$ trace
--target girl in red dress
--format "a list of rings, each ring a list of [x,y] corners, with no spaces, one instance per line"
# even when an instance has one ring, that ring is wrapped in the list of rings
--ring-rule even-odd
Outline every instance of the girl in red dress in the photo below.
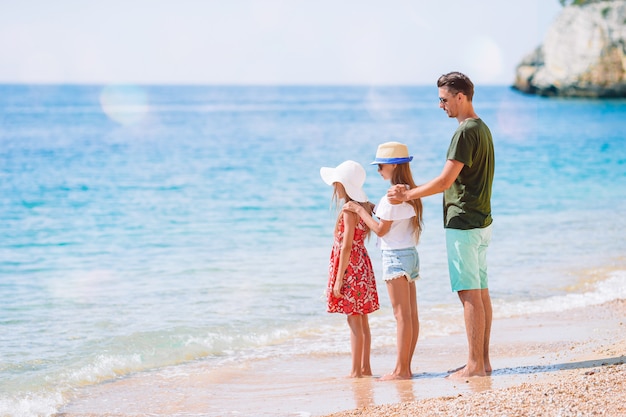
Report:
[[[372,265],[364,241],[370,231],[364,221],[354,212],[342,211],[338,216],[334,233],[334,241],[330,256],[329,277],[327,288],[327,312],[346,314],[351,334],[352,368],[350,377],[372,376],[370,362],[371,336],[367,315],[379,309],[378,295]],[[335,168],[322,167],[320,171],[323,181],[334,187],[333,200],[338,204],[354,201],[362,206],[371,214],[372,206],[362,188],[365,178],[365,171],[361,165],[353,161],[346,161]]]

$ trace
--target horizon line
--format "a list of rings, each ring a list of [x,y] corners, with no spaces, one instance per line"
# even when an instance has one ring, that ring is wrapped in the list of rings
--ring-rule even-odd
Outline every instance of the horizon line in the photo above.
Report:
[[[0,86],[79,86],[92,87],[115,86],[159,87],[173,86],[180,87],[252,87],[256,88],[261,87],[369,87],[387,87],[391,88],[396,87],[430,87],[437,88],[435,83],[372,83],[368,84],[364,83],[262,83],[217,83],[183,82],[179,83],[173,82],[71,82],[33,81],[35,82],[18,81],[6,81],[0,80]],[[478,83],[474,82],[475,86],[490,87],[513,87],[513,83]]]

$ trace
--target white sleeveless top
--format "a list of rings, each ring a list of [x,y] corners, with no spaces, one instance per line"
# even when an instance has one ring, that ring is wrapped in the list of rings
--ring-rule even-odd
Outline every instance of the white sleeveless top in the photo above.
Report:
[[[382,250],[403,249],[415,247],[417,243],[414,236],[414,228],[412,224],[412,218],[416,215],[413,206],[405,202],[395,205],[391,204],[385,194],[374,208],[374,212],[377,217],[382,220],[393,221],[390,230],[383,236],[377,238],[377,246]]]

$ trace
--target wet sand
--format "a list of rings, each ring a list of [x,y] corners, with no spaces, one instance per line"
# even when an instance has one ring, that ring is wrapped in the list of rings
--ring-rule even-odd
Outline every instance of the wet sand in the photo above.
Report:
[[[499,368],[495,365],[492,377],[471,378],[458,383],[478,386],[482,382],[489,389],[464,391],[459,384],[456,393],[408,402],[372,406],[330,414],[325,417],[341,417],[478,416],[484,417],[495,416],[519,417],[526,416],[555,416],[564,417],[600,415],[609,416],[626,416],[626,326],[626,300],[620,300],[603,305],[563,313],[555,317],[542,316],[543,324],[536,323],[537,317],[529,318],[533,326],[523,334],[530,336],[537,328],[545,337],[549,333],[562,338],[561,342],[549,343],[513,344],[508,361],[516,366]],[[519,354],[525,346],[535,353],[534,357]],[[518,366],[523,356],[525,362],[531,358],[536,363]]]
[[[622,405],[626,384],[626,300],[618,300],[607,304],[562,312],[494,320],[492,332],[492,364],[495,372],[489,377],[452,380],[445,378],[447,370],[463,364],[466,356],[465,334],[420,340],[414,359],[414,378],[406,381],[379,381],[376,377],[390,371],[395,361],[394,350],[380,351],[374,349],[371,357],[375,378],[351,379],[345,377],[349,368],[349,355],[323,356],[306,356],[261,360],[213,369],[201,361],[156,372],[146,372],[81,390],[59,415],[70,417],[85,416],[316,416],[331,415],[335,417],[360,416],[467,415],[493,416],[552,415],[590,415],[595,411],[606,411],[605,415],[626,415],[626,407]]]

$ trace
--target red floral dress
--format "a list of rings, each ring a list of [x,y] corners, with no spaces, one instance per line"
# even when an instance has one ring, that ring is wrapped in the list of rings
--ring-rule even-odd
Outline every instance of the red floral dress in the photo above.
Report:
[[[367,229],[363,220],[359,218],[359,222],[356,226],[351,250],[349,263],[345,274],[341,292],[344,298],[336,298],[333,294],[333,287],[336,280],[339,259],[344,233],[345,225],[342,217],[334,237],[334,241],[330,257],[329,272],[329,278],[327,288],[327,311],[331,313],[340,313],[351,315],[369,314],[379,309],[379,303],[375,279],[371,261],[363,241],[367,235]]]

